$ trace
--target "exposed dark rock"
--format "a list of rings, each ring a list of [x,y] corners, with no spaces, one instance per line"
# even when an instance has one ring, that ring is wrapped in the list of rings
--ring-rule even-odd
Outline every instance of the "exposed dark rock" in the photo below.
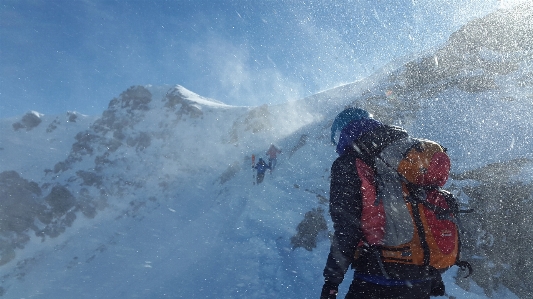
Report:
[[[95,134],[90,131],[79,132],[75,137],[76,141],[72,146],[72,151],[71,155],[73,154],[78,156],[85,155],[91,155],[95,149],[93,147],[101,137]]]
[[[83,181],[82,185],[91,186],[100,186],[102,183],[102,177],[94,172],[80,170],[76,172],[76,175],[82,179]]]
[[[55,120],[51,122],[48,126],[46,130],[47,133],[51,133],[52,132],[60,125],[60,121],[57,119],[55,119]]]
[[[34,221],[37,215],[46,209],[44,205],[38,203],[36,199],[41,195],[41,190],[35,182],[30,182],[22,178],[14,171],[5,171],[0,174],[0,234],[11,232],[18,234],[22,234],[31,228],[34,228]]]
[[[66,162],[59,162],[55,164],[53,172],[57,174],[58,173],[62,171],[64,171],[68,169],[68,166]]]
[[[137,150],[143,150],[149,147],[151,143],[151,138],[149,134],[145,132],[141,132],[137,134],[135,134],[136,136],[127,138],[126,144],[131,147],[136,147]]]
[[[76,205],[76,198],[72,194],[66,187],[62,186],[56,186],[52,188],[52,189],[49,195],[45,197],[45,201],[51,206],[54,216],[60,216],[65,214],[72,208]]]
[[[76,113],[72,112],[67,112],[68,122],[76,122],[76,121],[78,117],[78,115]]]
[[[316,208],[318,209],[313,209],[305,214],[304,219],[298,224],[297,229],[297,234],[291,237],[291,242],[293,249],[300,247],[312,252],[312,249],[316,248],[317,242],[317,238],[321,232],[327,232],[327,223],[324,217],[324,212],[322,208]]]
[[[132,86],[121,94],[118,100],[112,100],[109,105],[109,108],[121,108],[131,113],[132,111],[137,110],[149,110],[148,103],[152,101],[152,96],[150,92],[145,87],[141,86]]]
[[[22,117],[21,121],[17,122],[12,125],[15,130],[21,129],[24,128],[29,131],[30,130],[38,126],[42,121],[42,120],[36,113],[32,112],[28,112]]]

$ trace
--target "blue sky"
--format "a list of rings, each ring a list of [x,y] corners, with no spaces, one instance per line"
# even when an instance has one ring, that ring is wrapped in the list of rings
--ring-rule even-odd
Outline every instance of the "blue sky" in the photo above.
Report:
[[[279,103],[302,98],[311,94],[365,77],[394,58],[418,52],[444,43],[449,35],[473,17],[482,16],[516,1],[459,0],[443,1],[424,0],[290,1],[226,1],[184,0],[172,1],[20,0],[0,0],[0,118],[17,116],[33,110],[46,114],[58,114],[70,111],[99,116],[111,99],[132,85],[147,85],[179,84],[203,96],[214,98],[227,104],[250,106]]]

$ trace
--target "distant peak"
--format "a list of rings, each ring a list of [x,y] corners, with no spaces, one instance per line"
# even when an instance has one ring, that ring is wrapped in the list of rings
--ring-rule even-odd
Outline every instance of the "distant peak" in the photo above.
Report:
[[[191,91],[180,85],[175,85],[174,88],[176,90],[185,98],[188,100],[195,102],[199,104],[210,106],[230,106],[218,100],[217,100],[201,96]]]
[[[45,115],[35,111],[30,111],[23,116],[20,121],[16,122],[12,124],[13,129],[16,131],[20,129],[25,129],[28,131],[39,125],[42,121],[41,117]]]
[[[26,114],[32,114],[37,117],[40,118],[44,116],[45,115],[36,111],[32,110],[33,111],[30,111]]]

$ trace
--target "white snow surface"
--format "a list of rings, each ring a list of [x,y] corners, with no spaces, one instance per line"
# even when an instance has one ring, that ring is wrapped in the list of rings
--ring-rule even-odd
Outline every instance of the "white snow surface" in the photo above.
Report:
[[[345,105],[333,97],[323,100],[318,97],[274,107],[265,107],[269,111],[270,129],[254,133],[246,130],[245,115],[255,108],[214,105],[190,93],[182,92],[205,112],[201,118],[174,119],[176,115],[163,108],[161,88],[147,87],[154,95],[148,110],[142,113],[142,120],[133,126],[130,135],[140,131],[151,132],[153,137],[150,146],[141,151],[124,146],[112,154],[123,158],[102,172],[108,178],[120,176],[141,183],[142,187],[128,189],[123,196],[108,198],[108,206],[92,219],[79,215],[73,225],[57,238],[34,238],[23,248],[16,251],[16,258],[2,267],[3,298],[318,298],[323,281],[322,272],[329,249],[329,240],[323,235],[313,251],[291,248],[290,239],[306,211],[320,207],[327,211],[327,206],[319,200],[318,195],[329,197],[329,167],[337,155],[329,141],[329,126],[333,115]],[[518,117],[512,105],[487,108],[462,94],[454,109],[443,109],[437,101],[430,103],[417,120],[409,126],[418,136],[438,140],[450,149],[454,167],[469,167],[488,162],[505,149],[511,154],[515,152],[526,153],[527,139],[514,130],[511,137],[506,130],[517,126],[531,133],[531,125],[522,112]],[[73,169],[57,175],[52,179],[43,173],[39,176],[35,169],[51,169],[55,162],[69,155],[67,144],[73,141],[75,133],[88,129],[87,118],[82,117],[83,121],[61,123],[59,129],[49,133],[42,131],[45,123],[29,131],[9,129],[13,119],[1,120],[2,131],[1,170],[17,169],[24,178],[40,182],[65,181],[78,169],[90,169],[96,153],[75,164]],[[270,143],[276,143],[283,151],[278,160],[278,168],[271,174],[267,174],[263,184],[254,185],[250,156],[264,157]],[[453,282],[458,269],[452,268],[443,275],[448,295],[458,298],[489,298],[475,284],[466,292]],[[484,124],[492,124],[476,137],[458,133],[459,128],[470,127],[475,132]],[[223,183],[219,180],[230,164],[237,170],[234,176]],[[290,151],[304,133],[308,136],[306,144],[291,155]],[[346,292],[350,281],[350,271],[340,289],[339,299]],[[499,298],[518,298],[506,289],[495,295]],[[229,141],[232,130],[237,132],[238,140]],[[469,141],[457,143],[458,136]],[[476,115],[485,114],[483,122]],[[448,100],[459,97],[453,93]]]

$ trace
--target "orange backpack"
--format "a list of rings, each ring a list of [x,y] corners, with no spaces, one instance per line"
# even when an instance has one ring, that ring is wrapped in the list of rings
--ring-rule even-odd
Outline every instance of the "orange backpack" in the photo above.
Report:
[[[362,183],[361,188],[363,202],[361,225],[366,245],[379,249],[382,263],[408,264],[433,267],[438,270],[445,270],[456,264],[471,271],[469,263],[459,261],[460,245],[457,217],[459,210],[458,203],[454,196],[441,188],[447,181],[450,169],[450,160],[443,147],[433,141],[412,138],[405,135],[399,135],[388,141],[378,142],[378,150],[375,141],[357,144],[357,149],[371,153],[376,165],[372,168],[359,159],[356,160],[356,167]]]

